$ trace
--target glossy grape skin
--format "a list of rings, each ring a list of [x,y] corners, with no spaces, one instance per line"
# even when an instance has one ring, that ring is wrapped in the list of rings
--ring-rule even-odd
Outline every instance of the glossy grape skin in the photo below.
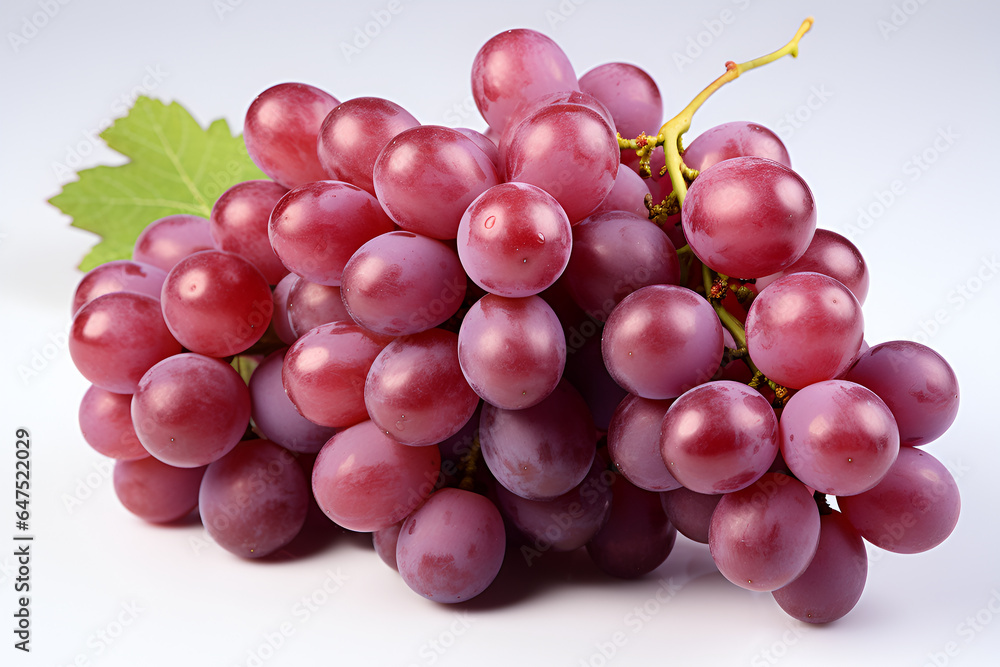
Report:
[[[660,453],[660,429],[664,416],[672,401],[656,401],[629,394],[619,405],[612,418],[607,434],[608,454],[622,474],[634,485],[648,491],[667,491],[679,488],[681,484],[670,474]]]
[[[374,169],[379,154],[391,139],[405,130],[419,126],[419,122],[409,113],[396,103],[378,97],[359,97],[344,102],[331,111],[323,121],[318,136],[316,152],[327,178],[352,184],[375,196]]]
[[[909,341],[889,341],[875,346],[862,353],[847,372],[844,378],[873,390],[889,407],[897,424],[902,445],[920,446],[935,440],[949,428],[956,418],[960,400],[958,380],[952,368],[940,355],[925,345]]]
[[[288,188],[272,181],[252,180],[239,183],[231,187],[218,198],[213,206],[209,220],[211,236],[217,249],[235,253],[253,264],[265,277],[270,285],[276,285],[289,271],[273,251],[268,236],[268,224],[272,210],[279,200],[288,192]]]
[[[178,262],[185,257],[196,252],[215,248],[211,234],[209,220],[198,216],[187,214],[173,214],[154,221],[144,228],[136,240],[132,257],[134,261],[152,265],[167,272]]]
[[[434,493],[424,504],[405,520],[398,536],[396,557],[399,573],[410,588],[427,599],[443,603],[455,603],[469,600],[483,591],[492,583],[499,571],[505,555],[505,535],[502,517],[491,501],[483,496],[462,489],[445,488]]]
[[[790,266],[806,251],[815,230],[817,217],[813,195],[804,180],[792,170],[775,161],[754,157],[741,157],[723,161],[701,172],[687,192],[681,212],[683,232],[695,255],[712,269],[731,277],[756,278],[773,274]]]
[[[297,276],[288,291],[286,307],[288,323],[293,340],[303,335],[316,326],[336,321],[350,321],[351,318],[343,301],[340,287],[317,284]]]
[[[356,186],[340,181],[319,181],[304,185],[291,191],[280,200],[272,212],[268,229],[269,239],[276,254],[289,270],[313,282],[325,285],[337,286],[341,285],[341,275],[348,260],[366,242],[380,234],[392,231],[395,227],[375,197]]]
[[[863,539],[840,512],[832,511],[820,517],[820,537],[816,552],[808,568],[795,580],[783,587],[772,591],[772,595],[782,610],[799,621],[818,624],[831,622],[843,617],[854,608],[861,596],[867,579],[868,559]]]
[[[760,292],[751,305],[746,321],[747,346],[751,357],[761,371],[771,380],[786,387],[800,389],[810,384],[838,377],[848,368],[860,347],[864,333],[864,320],[860,305],[852,293],[838,281],[822,274],[805,272],[788,275],[776,281]]]
[[[942,543],[953,531],[959,519],[961,504],[959,490],[954,478],[944,465],[925,451],[911,447],[903,447],[889,471],[879,484],[864,493],[838,498],[838,506],[850,522],[867,541],[887,551],[908,554],[924,552]]]
[[[267,330],[273,311],[272,295],[266,279],[256,267],[244,258],[233,253],[212,250],[196,253],[183,259],[170,270],[162,288],[160,301],[165,322],[172,335],[188,350],[209,356],[222,357],[238,354],[256,343]]]
[[[623,138],[634,138],[644,132],[650,136],[655,136],[663,122],[663,104],[659,90],[652,78],[645,70],[629,63],[614,62],[603,64],[593,68],[579,78],[579,85],[581,91],[592,95],[602,102],[612,114],[615,129]]]
[[[302,83],[282,83],[267,89],[257,96],[248,109],[244,122],[244,140],[251,158],[258,167],[271,178],[287,188],[294,188],[306,183],[325,179],[325,173],[316,154],[316,142],[320,127],[326,117],[340,103],[337,99],[317,87]]]
[[[437,447],[410,447],[400,444],[388,436],[371,421],[363,421],[339,432],[321,449],[313,468],[312,487],[317,502],[326,515],[338,525],[353,531],[370,532],[384,529],[404,519],[431,494],[439,477],[441,458]]]
[[[224,457],[208,466],[200,490],[198,507],[207,532],[215,542],[231,553],[246,558],[260,558],[279,550],[294,539],[305,523],[309,505],[309,486],[306,476],[294,457],[278,445],[265,440],[254,440],[242,443]]]
[[[713,512],[718,504],[725,494],[703,494],[682,487],[660,494],[661,503],[669,520],[682,535],[694,541],[704,544],[709,544],[709,529]]]
[[[108,391],[125,394],[134,393],[144,373],[159,361],[181,352],[182,348],[169,331],[163,319],[159,300],[147,295],[129,292],[115,292],[99,296],[79,310],[73,318],[68,339],[68,348],[72,359],[78,370],[89,382]]]
[[[502,163],[500,160],[498,147],[496,143],[484,134],[469,128],[459,127],[453,129],[462,134],[468,138],[485,153],[493,165],[499,178],[502,176]]]
[[[713,513],[709,529],[709,545],[711,554],[721,573],[734,584],[753,591],[772,591],[788,584],[804,572],[816,552],[820,531],[819,513],[812,494],[801,482],[780,473],[767,473],[752,485],[722,497]]]
[[[575,302],[596,320],[605,321],[617,305],[628,295],[645,286],[663,284],[677,284],[680,278],[679,265],[675,248],[667,236],[654,223],[628,212],[612,211],[590,216],[572,228],[573,248],[565,273],[565,283]]]
[[[416,333],[438,326],[450,318],[462,304],[466,288],[465,274],[457,254],[443,242],[406,231],[395,231],[377,236],[359,248],[345,266],[341,283],[341,293],[347,310],[353,320],[370,331],[386,335],[404,335]]]
[[[486,403],[483,408],[480,423],[481,450],[486,464],[498,482],[511,492],[530,500],[552,499],[571,490],[585,478],[595,457],[596,432],[587,406],[577,391],[564,380],[541,402],[531,407],[517,410],[506,410]]]
[[[497,504],[502,513],[523,535],[529,548],[538,552],[553,551],[571,551],[581,547],[591,540],[604,525],[611,507],[612,496],[611,485],[616,476],[604,466],[603,461],[595,459],[588,474],[581,483],[569,491],[551,500],[527,500],[498,485],[495,492]]]
[[[473,98],[479,110],[491,128],[498,132],[502,131],[510,116],[521,104],[545,94],[579,89],[577,78],[568,57],[553,40],[539,32],[527,29],[516,29],[499,33],[487,41],[478,51],[473,61],[471,77]]]
[[[551,308],[538,296],[510,299],[487,294],[474,304],[465,315],[459,333],[458,353],[462,371],[473,390],[488,403],[506,409],[517,410],[536,405],[552,392],[563,374],[566,358],[566,342],[560,322]]]
[[[390,338],[373,334],[351,322],[332,322],[314,328],[298,339],[286,353],[282,369],[282,382],[289,398],[303,417],[316,424],[332,427],[346,427],[368,419],[364,403],[364,383],[370,367],[381,350],[390,342]]]
[[[663,563],[669,555],[675,543],[677,531],[669,522],[661,505],[658,494],[635,487],[623,477],[617,477],[612,486],[613,498],[607,522],[587,545],[588,554],[601,571],[613,576],[626,579],[639,577],[653,571]]]
[[[772,130],[756,123],[741,121],[720,124],[707,130],[691,141],[682,156],[685,165],[691,169],[702,171],[724,160],[740,157],[757,157],[770,159],[790,168],[791,164],[788,152],[783,143]]]
[[[870,279],[868,268],[856,246],[844,237],[830,230],[817,229],[805,253],[789,267],[775,274],[757,279],[756,284],[757,289],[761,290],[776,280],[791,273],[806,272],[817,272],[834,278],[845,285],[854,295],[859,303],[863,305],[869,289]]]
[[[473,281],[488,292],[506,297],[523,297],[537,294],[552,285],[564,270],[570,258],[572,242],[572,232],[568,218],[556,200],[542,189],[525,183],[504,183],[491,188],[473,201],[461,217],[457,232],[457,251],[463,267]]]
[[[365,404],[370,418],[386,433],[402,444],[417,446],[436,444],[454,435],[466,424],[478,405],[479,398],[465,380],[458,359],[458,335],[437,328],[395,339],[379,353],[368,372],[364,393]]]
[[[273,306],[271,324],[273,331],[285,345],[291,345],[299,337],[291,328],[288,310],[288,300],[291,289],[300,278],[297,274],[290,273],[279,281],[272,291],[272,298]]]
[[[724,347],[722,327],[711,305],[702,297],[688,289],[671,285],[655,285],[640,288],[626,297],[613,310],[605,326],[602,341],[603,356],[608,370],[618,383],[629,392],[650,399],[674,398],[695,386],[711,379],[721,362]]]
[[[729,493],[749,486],[766,472],[777,454],[779,445],[779,426],[773,410],[767,400],[755,390],[741,383],[729,381],[715,381],[698,386],[684,393],[673,402],[663,418],[660,440],[660,453],[672,476],[688,489],[705,494]]]
[[[646,195],[651,193],[645,181],[634,171],[630,169],[618,169],[612,189],[607,196],[589,216],[591,218],[601,213],[612,211],[626,211],[634,214],[648,221],[648,211],[644,202]]]
[[[489,158],[474,142],[455,130],[439,126],[424,125],[405,130],[390,140],[382,150],[375,163],[373,181],[376,194],[385,211],[402,229],[437,239],[454,239],[462,215],[475,198],[500,182],[494,165]]]
[[[131,395],[110,392],[93,385],[85,392],[77,414],[82,435],[88,444],[96,451],[108,457],[120,460],[133,460],[148,457],[149,453],[143,448],[136,435],[131,418]]]
[[[386,528],[378,530],[372,532],[372,536],[373,546],[377,554],[382,561],[393,569],[398,571],[398,565],[396,559],[396,552],[399,534],[402,527],[402,521]]]
[[[872,488],[886,475],[899,453],[899,433],[890,410],[878,396],[863,386],[848,381],[832,380],[812,384],[794,394],[785,405],[780,422],[782,456],[795,476],[814,490],[840,497],[857,494]]]
[[[285,392],[282,380],[283,362],[288,348],[282,348],[266,356],[252,373],[248,385],[251,401],[252,417],[256,431],[265,438],[291,451],[303,453],[316,453],[337,431],[333,428],[314,424],[300,414]]]
[[[126,509],[137,516],[152,523],[169,523],[184,518],[198,506],[199,491],[206,467],[180,468],[168,465],[150,456],[138,459],[116,461],[113,473],[113,485],[117,498]]]
[[[564,209],[571,223],[576,223],[591,213],[612,190],[619,163],[620,153],[614,132],[597,112],[583,106],[572,104],[554,104],[539,109],[526,118],[518,127],[505,156],[505,172],[508,181],[523,182],[538,186],[554,197]]]
[[[193,353],[181,353],[159,362],[143,376],[133,397],[131,408],[132,420],[141,443],[149,453],[165,463],[178,467],[199,467],[217,460],[229,452],[239,443],[249,424],[251,409],[249,390],[240,375],[228,364],[220,360]]]
[[[79,282],[73,296],[71,309],[73,316],[85,305],[96,298],[105,294],[116,292],[135,292],[159,299],[162,285],[167,275],[165,271],[155,266],[131,260],[114,260],[100,265],[87,272]]]

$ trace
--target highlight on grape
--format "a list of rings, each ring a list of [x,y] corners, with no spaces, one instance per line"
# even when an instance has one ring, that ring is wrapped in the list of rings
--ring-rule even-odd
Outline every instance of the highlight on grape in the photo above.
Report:
[[[868,265],[852,241],[817,226],[817,202],[775,130],[737,119],[683,142],[694,114],[718,89],[750,70],[797,53],[809,19],[783,48],[754,60],[734,64],[666,124],[657,84],[638,66],[607,62],[579,76],[557,43],[535,30],[511,29],[486,40],[471,62],[472,98],[486,123],[482,130],[422,124],[396,102],[371,96],[342,101],[314,86],[289,81],[266,89],[249,104],[243,131],[249,156],[270,179],[241,182],[219,196],[208,219],[177,214],[154,221],[141,233],[132,257],[106,263],[86,273],[73,296],[68,351],[91,385],[78,411],[82,435],[95,450],[115,460],[114,489],[125,508],[154,524],[175,521],[197,510],[213,543],[243,558],[266,558],[314,527],[310,512],[347,530],[370,533],[377,553],[419,595],[440,603],[461,603],[489,589],[506,559],[585,549],[596,567],[614,578],[642,578],[666,562],[678,538],[705,544],[721,573],[740,588],[769,592],[788,615],[809,623],[835,622],[859,603],[869,570],[865,542],[895,553],[921,553],[945,541],[959,519],[959,488],[950,472],[927,450],[955,420],[959,402],[958,378],[943,357],[919,342],[865,340],[862,304],[870,297]]]

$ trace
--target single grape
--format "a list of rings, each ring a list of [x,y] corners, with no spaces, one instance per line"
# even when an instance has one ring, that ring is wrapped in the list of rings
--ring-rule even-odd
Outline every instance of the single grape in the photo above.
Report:
[[[288,298],[291,289],[300,278],[297,274],[289,273],[273,288],[272,295],[273,308],[272,313],[271,326],[278,338],[286,345],[291,345],[298,337],[291,327],[288,310]]]
[[[373,546],[377,554],[382,561],[393,569],[398,571],[398,565],[396,559],[396,553],[399,534],[403,523],[402,521],[386,528],[374,531],[372,533]]]
[[[222,458],[209,465],[200,488],[198,507],[207,532],[214,541],[229,552],[245,558],[259,558],[271,554],[285,546],[298,535],[305,523],[309,504],[309,484],[302,469],[290,453],[274,443],[264,440],[253,440],[241,444]]]
[[[667,468],[660,453],[660,430],[663,419],[672,401],[668,400],[655,401],[630,394],[619,405],[612,418],[607,432],[608,454],[616,466],[631,483],[640,488],[651,491],[667,491],[678,488],[682,485],[673,477]]]
[[[249,390],[240,375],[228,364],[217,359],[193,353],[181,353],[161,361],[144,374],[132,399],[131,411],[133,424],[140,442],[149,453],[165,463],[178,467],[199,467],[220,459],[240,442],[249,424],[251,412]]]
[[[139,235],[135,243],[132,259],[137,262],[152,265],[167,272],[178,262],[185,257],[199,251],[215,249],[214,241],[211,235],[209,220],[198,216],[187,214],[173,214],[154,221],[145,227]]]
[[[302,83],[281,83],[265,90],[255,98],[248,109],[244,122],[244,139],[249,155],[256,165],[270,177],[287,188],[294,188],[306,183],[324,179],[325,173],[316,154],[317,136],[324,119],[340,103],[337,99],[317,87]]]
[[[806,272],[817,272],[836,279],[845,285],[854,295],[859,303],[863,305],[868,292],[870,279],[868,268],[856,246],[844,237],[830,230],[817,229],[805,253],[789,267],[777,273],[756,280],[756,289],[761,290],[776,280],[791,273]]]
[[[648,219],[648,210],[645,204],[645,197],[650,194],[650,190],[645,180],[631,169],[619,169],[616,175],[613,187],[607,196],[590,215],[591,218],[601,213],[612,211],[625,211],[636,215],[643,219]]]
[[[751,305],[746,321],[746,335],[749,354],[760,370],[771,380],[786,387],[800,389],[813,383],[836,378],[846,370],[859,350],[864,335],[864,320],[860,305],[852,293],[839,281],[818,273],[805,272],[788,275],[776,281],[760,292]]]
[[[709,302],[691,290],[673,285],[652,285],[640,288],[627,296],[614,308],[605,326],[602,339],[603,356],[609,372],[619,384],[629,392],[650,399],[673,398],[710,379],[719,367],[723,352],[723,330],[718,318]]]
[[[94,450],[108,457],[120,460],[134,460],[148,457],[149,453],[144,449],[139,441],[132,423],[131,414],[131,395],[110,392],[93,385],[85,393],[78,410],[78,419],[83,437]]]
[[[277,203],[289,190],[282,185],[271,181],[253,180],[236,184],[223,193],[213,205],[210,217],[210,232],[216,248],[238,254],[255,266],[265,277],[270,285],[276,285],[289,271],[273,251],[268,235],[268,225],[271,213]]]
[[[288,324],[294,340],[300,337],[316,326],[336,321],[350,321],[351,319],[343,300],[340,287],[323,285],[296,276],[288,291],[286,306]]]
[[[152,265],[130,260],[114,260],[100,265],[87,272],[80,281],[74,293],[71,309],[73,316],[85,305],[102,295],[115,292],[134,292],[147,295],[159,299],[162,286],[167,274],[161,269]]]
[[[388,436],[371,421],[363,421],[339,432],[321,449],[313,468],[312,487],[316,501],[327,516],[338,525],[353,531],[370,532],[384,529],[403,520],[428,497],[435,488],[440,474],[440,454],[436,446],[411,447],[400,444]]]
[[[474,200],[461,217],[457,234],[457,249],[462,265],[471,279],[488,292],[506,297],[524,297],[536,294],[551,286],[565,269],[571,253],[572,233],[568,218],[556,200],[542,189],[525,183],[504,183],[491,188]]]
[[[860,494],[838,498],[838,506],[850,522],[866,540],[883,549],[896,553],[918,553],[926,551],[943,542],[953,531],[959,518],[961,505],[959,490],[954,478],[944,465],[925,451],[911,447],[903,447],[888,473],[874,488]]]
[[[147,455],[140,459],[116,461],[113,473],[113,484],[116,496],[125,508],[137,516],[152,523],[169,523],[184,518],[198,506],[199,491],[206,467],[182,468],[171,466]]]
[[[597,98],[609,109],[614,120],[613,126],[623,138],[636,138],[643,132],[650,136],[656,136],[663,121],[663,105],[659,89],[652,78],[645,70],[629,63],[613,62],[600,65],[590,70],[580,77],[579,82],[580,90]]]
[[[662,506],[669,520],[681,534],[694,541],[704,544],[709,544],[709,529],[712,515],[716,507],[725,494],[703,494],[681,487],[660,494]]]
[[[845,379],[863,385],[877,394],[890,409],[898,427],[901,444],[915,446],[927,444],[942,435],[953,423],[959,408],[959,389],[957,377],[948,363],[935,351],[919,343],[908,341],[889,341],[875,346],[862,353],[845,375]]]
[[[731,277],[756,278],[769,275],[785,269],[801,257],[811,242],[817,217],[813,195],[804,180],[789,168],[775,161],[756,157],[740,157],[722,161],[700,173],[688,191],[681,211],[683,232],[695,255],[713,270]]]
[[[468,128],[460,127],[455,127],[455,131],[459,132],[471,140],[487,155],[494,167],[499,177],[502,177],[502,163],[499,156],[498,146],[489,137],[482,133]]]
[[[160,301],[164,320],[172,335],[188,350],[209,356],[224,357],[240,353],[258,341],[268,328],[273,312],[273,299],[267,280],[253,264],[235,253],[211,250],[199,252],[182,259],[169,272],[162,289]]]
[[[883,479],[899,453],[899,432],[890,410],[876,394],[862,386],[848,381],[832,380],[812,384],[797,392],[786,403],[780,420],[781,452],[786,463],[799,480],[817,491],[838,496],[853,495],[871,489]]]
[[[78,370],[89,382],[108,391],[125,394],[134,393],[144,373],[156,363],[182,351],[181,344],[176,341],[164,322],[159,300],[147,295],[130,292],[114,292],[98,297],[80,309],[73,318],[68,339],[68,348],[72,359]]]
[[[791,166],[789,155],[783,143],[773,131],[756,123],[740,121],[726,123],[710,128],[691,141],[684,152],[683,159],[686,166],[691,169],[702,171],[722,161],[734,158],[751,156],[770,159],[790,168]]]

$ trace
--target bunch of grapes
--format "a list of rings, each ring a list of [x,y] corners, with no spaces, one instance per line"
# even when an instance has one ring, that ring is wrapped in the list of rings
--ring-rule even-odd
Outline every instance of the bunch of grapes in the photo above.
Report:
[[[344,529],[371,533],[376,551],[419,594],[441,603],[469,600],[490,586],[508,553],[528,558],[585,548],[598,568],[616,577],[639,577],[662,565],[680,533],[707,546],[721,573],[741,588],[772,592],[781,609],[806,622],[829,622],[846,614],[859,600],[867,573],[866,541],[895,553],[918,553],[943,542],[957,523],[960,501],[953,476],[921,447],[939,437],[956,417],[959,395],[955,373],[937,353],[912,341],[866,344],[861,307],[870,285],[865,261],[847,238],[818,228],[814,197],[774,133],[755,123],[733,122],[709,129],[684,149],[659,127],[663,113],[659,90],[646,72],[632,65],[610,62],[579,77],[554,41],[532,30],[510,30],[485,42],[472,63],[472,90],[488,130],[422,125],[400,105],[377,97],[339,100],[312,85],[285,82],[260,93],[247,110],[243,134],[252,160],[273,180],[240,182],[217,199],[209,219],[177,214],[155,221],[137,239],[132,260],[111,261],[85,274],[75,294],[69,351],[91,386],[78,414],[87,443],[116,461],[113,486],[126,509],[151,522],[173,522],[197,510],[212,540],[240,557],[261,558],[284,548],[303,529],[311,504]]]

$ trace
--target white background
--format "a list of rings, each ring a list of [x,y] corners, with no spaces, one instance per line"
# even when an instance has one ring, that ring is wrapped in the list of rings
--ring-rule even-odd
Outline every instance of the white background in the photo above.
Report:
[[[1000,551],[995,497],[998,454],[996,385],[1000,236],[996,202],[1000,5],[986,1],[890,0],[831,2],[712,0],[700,3],[514,0],[482,4],[400,0],[390,16],[387,1],[338,2],[207,0],[147,3],[83,0],[70,2],[44,1],[6,0],[0,13],[2,85],[0,187],[0,261],[4,352],[0,369],[0,665],[256,665],[314,665],[652,665],[995,665],[1000,654]],[[850,234],[869,262],[873,281],[865,307],[869,343],[902,338],[926,340],[949,360],[961,379],[962,407],[953,429],[926,449],[954,470],[963,496],[963,514],[952,537],[932,552],[910,556],[885,555],[871,564],[868,586],[856,610],[830,627],[809,627],[786,618],[768,595],[738,590],[714,571],[706,549],[680,538],[674,554],[652,576],[626,583],[599,576],[583,554],[544,568],[510,562],[494,589],[464,607],[437,606],[415,595],[374,554],[365,539],[325,532],[301,559],[266,563],[241,561],[209,543],[199,525],[159,528],[145,525],[118,506],[101,457],[90,450],[78,432],[75,411],[86,387],[62,343],[79,260],[94,240],[45,202],[67,179],[55,167],[81,151],[85,167],[122,159],[95,145],[94,130],[106,123],[137,88],[164,100],[180,100],[203,124],[222,116],[237,130],[255,93],[289,79],[318,85],[342,100],[369,94],[394,99],[424,122],[484,127],[471,104],[469,74],[474,53],[491,35],[514,26],[541,29],[559,42],[580,74],[608,60],[635,62],[654,75],[671,116],[732,60],[747,60],[783,45],[808,13],[818,19],[797,60],[784,59],[728,85],[696,117],[691,136],[721,121],[754,119],[779,131],[818,202],[820,225]],[[13,650],[13,453],[16,427],[31,429],[33,460],[32,654]],[[373,11],[391,19],[350,60],[341,48],[373,21]],[[32,35],[15,49],[9,34]]]

